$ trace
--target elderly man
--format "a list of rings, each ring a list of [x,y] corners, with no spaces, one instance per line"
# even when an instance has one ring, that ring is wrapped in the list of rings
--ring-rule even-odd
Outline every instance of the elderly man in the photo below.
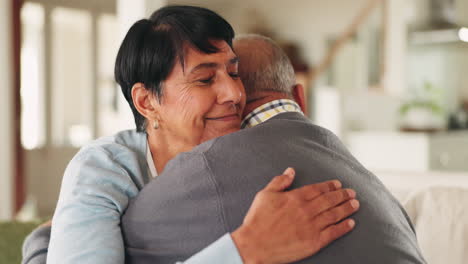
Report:
[[[132,263],[166,263],[189,256],[224,233],[233,231],[245,221],[255,221],[254,217],[249,217],[249,207],[253,200],[263,198],[255,195],[271,180],[271,175],[278,174],[285,165],[295,167],[297,174],[291,189],[336,178],[359,194],[360,210],[353,216],[357,224],[355,230],[301,263],[424,263],[412,225],[404,210],[378,179],[358,162],[332,133],[311,123],[300,110],[304,107],[303,87],[295,83],[294,72],[288,59],[281,49],[271,40],[261,36],[249,35],[237,39],[234,44],[235,51],[240,59],[240,75],[246,89],[248,99],[242,131],[221,137],[201,145],[190,152],[178,156],[167,166],[165,173],[149,184],[130,205],[122,220],[122,229],[127,248],[127,262]],[[256,248],[256,254],[272,254],[281,256],[282,252],[264,252],[262,248]],[[253,236],[260,236],[269,230],[248,230]],[[290,262],[279,258],[278,263]],[[284,244],[284,251],[288,250],[289,244]],[[357,202],[350,205],[357,207]],[[281,236],[280,232],[273,235]]]

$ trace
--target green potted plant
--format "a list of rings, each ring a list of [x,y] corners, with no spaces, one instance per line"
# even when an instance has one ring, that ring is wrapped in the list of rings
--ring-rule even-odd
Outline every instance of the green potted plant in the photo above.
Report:
[[[446,113],[443,102],[444,96],[444,91],[436,87],[429,82],[426,81],[422,87],[422,88],[413,90],[409,97],[401,106],[399,110],[400,118],[400,126],[403,131],[436,131],[445,129],[447,121],[446,118]]]

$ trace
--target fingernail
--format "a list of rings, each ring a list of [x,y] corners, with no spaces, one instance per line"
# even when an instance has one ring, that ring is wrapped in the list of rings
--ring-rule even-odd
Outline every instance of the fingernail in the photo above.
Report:
[[[354,198],[356,196],[356,192],[354,190],[350,189],[349,189],[345,192],[347,192],[348,196]]]
[[[349,219],[348,224],[349,227],[352,228],[355,226],[355,221],[353,219]]]
[[[359,206],[360,205],[359,201],[354,199],[355,200],[351,200],[350,205],[355,209],[357,209]]]
[[[295,173],[293,169],[290,167],[289,167],[282,173],[284,174],[291,178],[293,178]]]
[[[338,189],[342,187],[342,185],[340,181],[336,180],[334,181],[333,182],[333,183],[336,189]]]

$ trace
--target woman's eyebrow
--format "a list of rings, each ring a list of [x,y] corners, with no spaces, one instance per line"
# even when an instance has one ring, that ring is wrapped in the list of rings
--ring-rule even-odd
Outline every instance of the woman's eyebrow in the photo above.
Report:
[[[194,73],[199,70],[209,68],[215,68],[219,67],[219,64],[217,63],[211,62],[207,62],[209,63],[202,63],[194,67],[190,72],[190,74]]]
[[[208,62],[206,63],[202,63],[196,66],[191,70],[189,74],[192,74],[199,70],[209,68],[216,68],[220,66],[220,65],[221,64],[212,62]],[[239,60],[239,59],[237,56],[230,59],[229,58],[228,64],[230,65],[234,64],[238,64]]]

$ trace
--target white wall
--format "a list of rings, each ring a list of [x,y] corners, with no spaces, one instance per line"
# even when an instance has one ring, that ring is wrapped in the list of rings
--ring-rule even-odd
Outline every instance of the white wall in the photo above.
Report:
[[[77,149],[69,147],[63,147],[59,148],[38,149],[30,150],[26,150],[23,152],[24,162],[24,173],[27,177],[27,191],[28,197],[36,205],[40,217],[48,217],[52,216],[56,206],[63,175],[66,166],[76,153]]]
[[[12,217],[13,195],[13,146],[14,138],[12,126],[13,105],[12,103],[13,99],[12,92],[13,87],[12,76],[12,61],[11,14],[11,1],[1,0],[0,3],[0,79],[2,83],[0,86],[0,170],[0,220],[8,219]]]
[[[468,26],[468,15],[467,17],[468,9],[468,1],[464,0],[455,0],[455,1],[457,8],[456,12],[457,22],[458,23],[465,26]]]
[[[119,24],[120,29],[120,33],[123,39],[127,32],[130,27],[137,21],[141,19],[146,18],[154,11],[162,6],[166,5],[167,1],[165,0],[116,0],[117,6],[117,17]]]
[[[332,37],[337,37],[346,30],[361,11],[369,2],[368,0],[355,0],[351,1],[343,0],[314,1],[302,0],[292,2],[277,0],[272,1],[254,0],[257,4],[257,8],[261,10],[260,15],[278,33],[278,37],[300,43],[305,58],[310,65],[315,65],[323,60],[328,50],[327,41]],[[404,16],[408,6],[406,0],[391,0],[388,7],[389,15],[385,51],[386,76],[384,84],[387,92],[396,95],[402,94],[406,88],[405,80],[406,42],[406,20]],[[367,90],[368,87],[348,87],[353,91]],[[361,82],[354,82],[348,86],[360,86],[365,84]],[[322,83],[319,79],[318,87]]]
[[[320,62],[326,54],[327,48],[326,42],[328,38],[337,36],[343,32],[349,25],[358,13],[368,1],[366,0],[333,0],[321,1],[299,0],[292,1],[276,0],[240,0],[236,1],[218,0],[199,1],[193,0],[169,0],[168,2],[172,4],[191,4],[200,5],[211,9],[217,12],[232,24],[237,34],[245,33],[253,27],[260,25],[267,25],[269,30],[275,32],[275,39],[280,40],[291,41],[299,44],[304,57],[307,63],[311,66]]]
[[[407,62],[407,38],[408,22],[405,16],[408,6],[407,0],[393,0],[387,1],[388,5],[388,19],[385,40],[385,67],[386,67],[384,79],[384,87],[387,92],[393,95],[399,96],[404,94],[407,88],[405,75]]]

